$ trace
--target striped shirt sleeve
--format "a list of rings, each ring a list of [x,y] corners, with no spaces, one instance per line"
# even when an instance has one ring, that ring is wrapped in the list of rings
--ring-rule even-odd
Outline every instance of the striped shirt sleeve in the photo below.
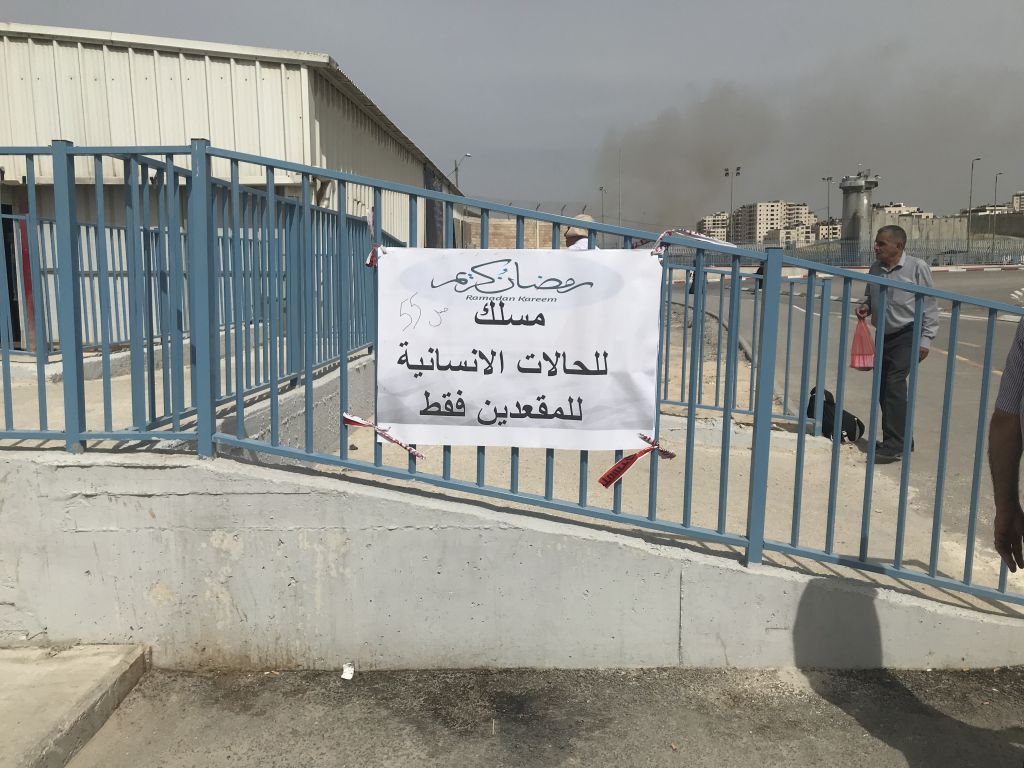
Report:
[[[1024,395],[1024,322],[1019,322],[1004,368],[995,407],[999,411],[1016,415],[1020,415],[1022,399]]]

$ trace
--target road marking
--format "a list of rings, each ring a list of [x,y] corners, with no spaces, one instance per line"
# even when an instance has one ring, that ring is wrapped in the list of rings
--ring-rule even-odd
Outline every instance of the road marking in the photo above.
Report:
[[[988,315],[976,315],[962,312],[960,315],[960,319],[980,320],[988,320]],[[952,316],[950,312],[940,311],[938,316],[946,318],[951,318]]]
[[[955,355],[956,359],[979,369],[985,369],[982,364],[960,355]],[[936,346],[932,346],[931,349],[944,355],[948,355],[948,351]],[[964,345],[978,348],[980,345],[961,341],[957,341],[959,345]],[[1001,376],[1003,371],[994,368],[990,371],[996,375]],[[804,308],[794,305],[794,308],[806,314],[806,310]],[[971,317],[974,319],[988,319],[967,315],[961,315],[961,317]],[[820,314],[816,312],[813,315],[817,316]]]
[[[976,368],[984,370],[984,366],[980,363],[969,359],[960,355],[955,355],[955,358],[959,361],[966,363]],[[931,346],[932,350],[948,356],[948,351],[936,346]],[[1003,372],[1000,370],[992,368],[991,372],[996,375],[1001,376]],[[965,342],[957,342],[961,344]],[[970,345],[974,347],[978,345]]]
[[[965,320],[988,321],[988,315],[976,315],[962,312],[959,319]],[[951,312],[939,311],[939,316],[945,318],[952,318]],[[806,314],[806,309],[794,303],[792,308]],[[829,313],[832,316],[842,317],[843,312],[838,310],[834,310]],[[1015,316],[1010,316],[1005,320],[1010,321],[1017,319]],[[820,316],[820,312],[816,311],[812,313],[815,316]],[[997,316],[997,320],[1001,320],[1005,318]]]

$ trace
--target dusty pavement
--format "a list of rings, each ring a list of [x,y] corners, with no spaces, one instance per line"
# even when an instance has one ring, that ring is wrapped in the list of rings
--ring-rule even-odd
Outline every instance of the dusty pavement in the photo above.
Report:
[[[97,735],[70,764],[71,768],[214,768],[246,766],[360,766],[518,766],[524,768],[564,766],[907,766],[914,768],[956,766],[1024,766],[1024,668],[989,671],[937,672],[843,672],[660,670],[632,671],[447,671],[358,673],[348,682],[339,673],[309,672],[196,674],[154,671],[146,676]]]

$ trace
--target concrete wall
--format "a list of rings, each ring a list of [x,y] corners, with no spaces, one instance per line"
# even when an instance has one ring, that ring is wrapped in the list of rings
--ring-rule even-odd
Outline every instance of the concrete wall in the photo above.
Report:
[[[1024,213],[997,215],[993,217],[987,216],[973,216],[971,224],[972,233],[984,234],[992,233],[996,235],[1018,237],[1024,237]]]
[[[870,238],[881,226],[896,225],[902,227],[907,233],[909,241],[966,241],[967,231],[966,224],[967,220],[966,216],[928,219],[911,216],[901,216],[875,211],[872,217]],[[972,230],[977,230],[976,222],[978,217],[973,217]]]
[[[491,217],[488,227],[488,247],[492,249],[512,249],[516,247],[516,220]],[[552,249],[552,224],[535,220],[525,220],[524,225],[524,249]],[[479,247],[481,240],[479,218],[473,218],[465,221],[460,227],[465,247]]]
[[[736,666],[933,667],[994,666],[1024,663],[1020,621],[971,612],[836,579],[822,580],[767,567],[746,569],[731,560],[647,542],[640,538],[456,501],[428,492],[404,492],[336,478],[177,455],[6,451],[0,462],[0,636],[10,639],[150,644],[156,665],[174,667],[335,668],[350,660],[359,668]]]

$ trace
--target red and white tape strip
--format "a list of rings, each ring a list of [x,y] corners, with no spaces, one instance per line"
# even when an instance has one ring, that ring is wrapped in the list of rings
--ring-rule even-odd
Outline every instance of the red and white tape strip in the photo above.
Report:
[[[418,458],[425,458],[423,454],[411,446],[399,440],[390,434],[387,427],[379,426],[368,420],[350,414],[346,412],[343,416],[344,423],[349,426],[356,426],[372,428],[381,438],[406,450],[409,454]]]
[[[669,247],[661,242],[664,238],[673,235],[698,239],[714,244],[723,245],[733,245],[727,241],[714,238],[702,233],[686,229],[673,229],[662,232],[659,236],[651,252],[654,256],[661,256]]]
[[[379,261],[378,252],[379,250],[383,254],[383,249],[380,244],[374,243],[369,254],[365,264],[368,267],[376,267]]]
[[[367,267],[376,267],[379,260],[379,255],[384,253],[383,245],[372,240],[372,246],[365,263]],[[375,222],[375,208],[371,207],[369,212],[366,217],[370,237],[372,238],[376,235]]]
[[[624,457],[604,473],[598,481],[603,487],[607,488],[619,481],[638,459],[651,452],[657,451],[660,457],[667,459],[675,458],[676,454],[662,447],[653,437],[640,433],[639,438],[650,445],[648,447]]]

